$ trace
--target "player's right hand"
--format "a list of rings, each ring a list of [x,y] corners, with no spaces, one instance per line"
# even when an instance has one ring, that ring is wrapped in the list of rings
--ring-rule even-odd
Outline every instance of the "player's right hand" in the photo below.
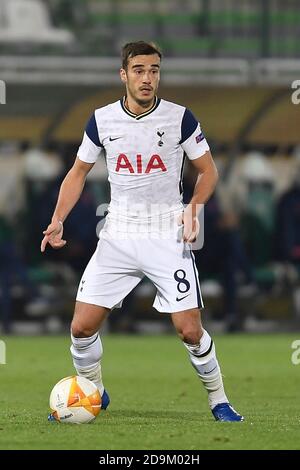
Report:
[[[47,244],[49,243],[53,249],[59,249],[66,245],[66,241],[62,239],[63,233],[63,226],[61,222],[57,221],[52,221],[45,231],[43,231],[44,237],[41,243],[41,252],[44,252]]]

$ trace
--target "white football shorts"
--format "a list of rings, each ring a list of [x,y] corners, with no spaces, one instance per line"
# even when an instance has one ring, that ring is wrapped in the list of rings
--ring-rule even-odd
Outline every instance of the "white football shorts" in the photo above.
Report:
[[[166,234],[153,233],[149,234],[117,234],[106,225],[100,234],[97,247],[82,276],[77,293],[77,301],[104,307],[111,309],[121,307],[123,299],[132,291],[145,276],[150,279],[157,289],[157,293],[153,305],[158,312],[172,313],[194,308],[203,308],[203,304],[196,265],[193,253],[181,239],[180,232],[174,230]]]

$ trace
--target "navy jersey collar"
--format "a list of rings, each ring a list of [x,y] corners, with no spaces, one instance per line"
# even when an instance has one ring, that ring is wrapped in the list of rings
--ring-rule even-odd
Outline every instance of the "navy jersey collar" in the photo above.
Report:
[[[138,120],[152,113],[159,106],[161,99],[156,96],[155,97],[154,103],[152,107],[150,109],[143,113],[138,115],[132,112],[125,106],[126,96],[124,96],[120,101],[121,106],[124,112],[135,119]]]

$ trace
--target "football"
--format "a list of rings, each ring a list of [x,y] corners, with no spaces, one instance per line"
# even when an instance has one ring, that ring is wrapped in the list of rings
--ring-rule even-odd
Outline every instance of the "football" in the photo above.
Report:
[[[99,391],[95,384],[83,377],[79,376],[71,376],[62,379],[52,389],[49,402],[50,402],[51,413],[48,419],[51,421],[57,421],[61,423],[68,423],[81,424],[88,423],[94,420],[101,410],[101,396]]]

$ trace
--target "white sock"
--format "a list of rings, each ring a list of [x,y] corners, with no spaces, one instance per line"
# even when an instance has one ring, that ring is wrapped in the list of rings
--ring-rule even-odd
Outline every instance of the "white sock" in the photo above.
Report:
[[[101,359],[103,352],[102,344],[98,333],[97,333],[90,337],[82,338],[76,338],[71,334],[72,344],[70,348],[73,360],[73,363],[78,375],[86,378],[92,381],[96,385],[100,392],[101,396],[103,395],[104,387],[102,380],[101,363]]]
[[[195,345],[184,343],[185,346],[188,350],[191,362],[208,393],[208,399],[210,408],[213,409],[217,404],[221,403],[228,402],[224,389],[220,368],[216,356],[214,343],[205,329],[200,341],[200,343]]]

